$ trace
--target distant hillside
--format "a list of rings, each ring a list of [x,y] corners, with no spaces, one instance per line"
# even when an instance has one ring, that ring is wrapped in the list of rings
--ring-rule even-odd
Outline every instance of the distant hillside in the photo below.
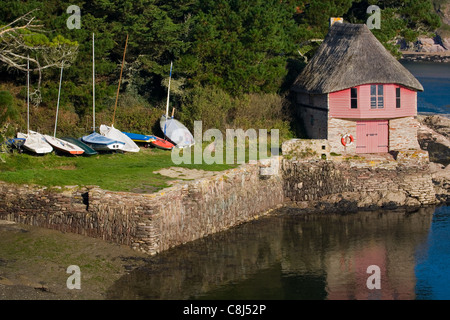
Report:
[[[444,30],[450,31],[450,0],[433,0],[433,4],[437,14],[438,14],[442,21],[443,25],[440,29],[441,30],[446,29]],[[447,34],[450,35],[450,32]]]
[[[418,36],[417,41],[412,42],[408,42],[403,39],[399,42],[404,58],[412,60],[425,60],[445,62],[450,62],[450,0],[433,0],[432,2],[435,12],[439,17],[441,23],[440,27],[427,35],[425,34]]]

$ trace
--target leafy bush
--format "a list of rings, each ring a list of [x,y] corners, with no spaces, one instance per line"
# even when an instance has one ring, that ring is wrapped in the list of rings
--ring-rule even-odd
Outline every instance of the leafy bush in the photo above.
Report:
[[[289,123],[290,119],[285,109],[285,100],[277,94],[248,94],[237,97],[233,97],[221,89],[209,86],[207,87],[196,87],[185,97],[179,119],[183,123],[191,129],[195,120],[202,121],[202,126],[204,131],[212,128],[218,129],[224,133],[229,128],[248,130],[249,129],[268,129],[280,129],[280,137],[287,138],[292,136]]]
[[[210,86],[205,87],[197,86],[189,92],[189,93],[184,99],[181,112],[179,118],[181,122],[191,129],[193,128],[193,122],[202,120],[203,126],[203,131],[212,128],[218,129],[224,132],[227,128],[231,121],[232,112],[235,106],[235,99],[221,89]]]
[[[0,91],[0,125],[1,125],[8,121],[17,119],[18,117],[18,111],[14,103],[14,98],[9,91]]]
[[[235,110],[232,127],[237,128],[241,128],[245,130],[252,128],[257,130],[260,129],[267,129],[269,133],[271,129],[276,129],[280,130],[280,138],[288,138],[292,137],[289,124],[290,119],[285,107],[285,100],[277,94],[251,94],[243,97],[242,99],[238,100],[238,105]]]
[[[16,106],[14,102],[14,98],[9,91],[0,91],[0,144],[6,139],[14,136],[15,134],[16,128],[13,122],[19,120],[19,113]]]

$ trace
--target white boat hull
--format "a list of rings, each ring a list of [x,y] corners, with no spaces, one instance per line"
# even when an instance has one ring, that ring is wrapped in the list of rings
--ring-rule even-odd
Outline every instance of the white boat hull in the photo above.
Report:
[[[45,140],[55,149],[60,151],[74,155],[80,155],[84,153],[84,150],[77,146],[64,140],[53,137],[52,136],[44,135]]]
[[[82,142],[83,142],[90,146],[97,151],[119,151],[119,150],[123,151],[124,143],[120,141],[114,140],[106,137],[95,132],[87,136],[85,136],[81,138]]]
[[[114,143],[112,144],[105,145],[99,144],[92,144],[90,145],[94,150],[99,151],[123,151],[123,145],[122,145]]]
[[[128,136],[112,126],[110,127],[105,125],[101,125],[99,129],[101,135],[114,140],[123,142],[124,144],[122,150],[126,152],[139,152],[140,150],[139,146],[130,138]]]
[[[25,138],[26,140],[23,146],[27,150],[37,154],[45,154],[50,153],[53,151],[53,147],[49,144],[48,144],[43,136],[39,133],[33,131],[29,131],[29,134],[19,133],[17,135],[18,138]]]
[[[160,125],[161,129],[166,136],[174,143],[175,143],[177,148],[185,148],[193,146],[195,143],[194,139],[190,131],[181,123],[175,119],[171,118],[167,119],[165,115],[163,115],[160,120]]]

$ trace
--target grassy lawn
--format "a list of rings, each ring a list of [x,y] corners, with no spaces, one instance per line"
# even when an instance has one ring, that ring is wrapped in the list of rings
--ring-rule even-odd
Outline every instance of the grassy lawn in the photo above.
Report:
[[[236,165],[216,164],[186,164],[174,165],[171,159],[171,152],[152,148],[142,148],[140,153],[124,153],[102,154],[91,157],[81,157],[58,156],[53,153],[41,156],[14,153],[1,155],[4,161],[0,161],[0,181],[22,184],[34,184],[46,186],[97,185],[104,189],[114,191],[133,191],[137,189],[144,189],[150,191],[156,191],[168,186],[167,182],[174,179],[154,173],[162,168],[179,167],[212,171],[220,171],[236,167]]]

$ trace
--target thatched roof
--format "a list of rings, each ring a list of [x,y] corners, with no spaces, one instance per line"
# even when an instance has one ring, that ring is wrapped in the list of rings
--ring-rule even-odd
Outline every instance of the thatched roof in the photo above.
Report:
[[[390,54],[376,38],[365,24],[354,24],[334,23],[332,27],[314,56],[295,81],[293,87],[293,91],[322,94],[341,90],[364,84],[375,83],[395,83],[417,91],[423,91],[423,87],[417,79]]]

